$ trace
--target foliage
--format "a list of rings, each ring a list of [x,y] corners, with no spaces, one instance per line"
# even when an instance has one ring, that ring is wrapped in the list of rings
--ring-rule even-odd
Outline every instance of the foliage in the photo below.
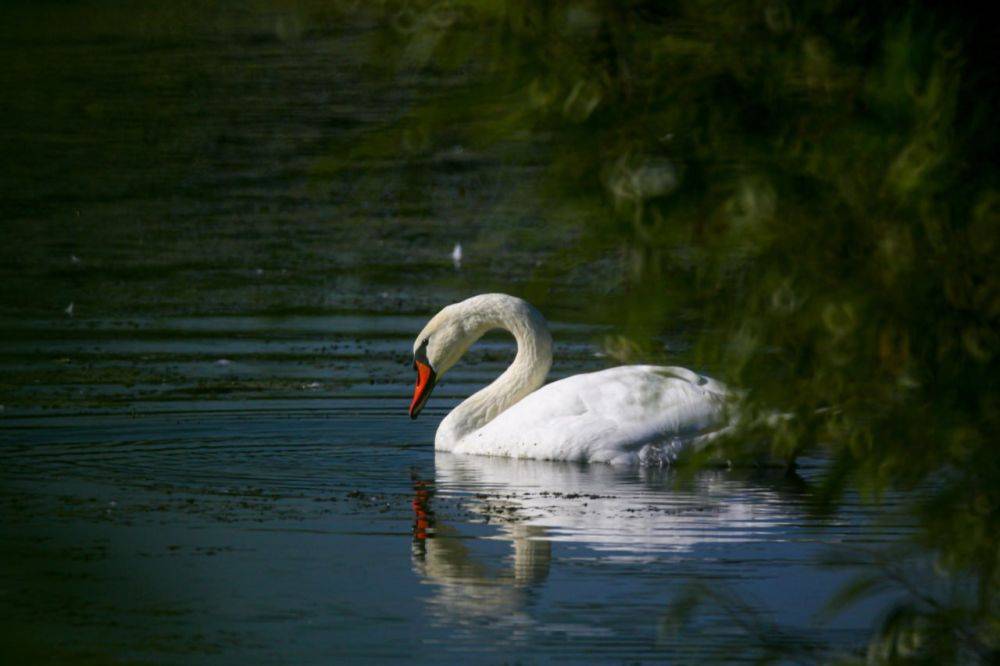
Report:
[[[829,505],[849,486],[876,498],[887,489],[919,489],[922,543],[938,554],[943,571],[973,579],[979,590],[959,629],[935,635],[938,643],[973,639],[986,652],[998,649],[1000,474],[994,434],[1000,431],[1000,274],[1000,186],[997,175],[996,77],[991,28],[969,12],[896,3],[821,2],[560,2],[468,1],[381,3],[374,46],[393,77],[430,68],[456,77],[450,94],[421,101],[378,140],[361,143],[354,152],[400,151],[417,161],[450,144],[508,149],[530,143],[547,173],[548,219],[575,228],[580,238],[554,270],[617,256],[621,283],[613,297],[595,306],[615,310],[639,350],[656,336],[695,330],[695,360],[740,387],[753,387],[742,409],[751,415],[739,440],[721,443],[730,452],[760,441],[779,459],[819,450],[832,461],[816,497]],[[931,616],[916,611],[898,621],[914,631]]]

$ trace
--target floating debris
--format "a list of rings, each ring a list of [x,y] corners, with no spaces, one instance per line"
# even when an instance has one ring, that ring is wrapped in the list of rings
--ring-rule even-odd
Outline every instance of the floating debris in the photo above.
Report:
[[[65,309],[64,311],[67,316],[72,317],[74,316],[75,304],[74,302],[71,302]]]
[[[451,256],[455,270],[459,270],[461,268],[463,253],[461,243],[456,243],[452,252]]]

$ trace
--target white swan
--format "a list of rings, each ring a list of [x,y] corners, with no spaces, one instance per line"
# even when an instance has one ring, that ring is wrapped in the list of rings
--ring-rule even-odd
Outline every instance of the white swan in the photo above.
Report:
[[[729,393],[722,383],[680,367],[626,366],[573,376],[542,386],[552,363],[552,340],[543,316],[525,300],[502,294],[484,294],[445,307],[428,322],[415,341],[413,349],[417,381],[409,412],[416,419],[435,385],[475,341],[492,329],[505,329],[512,333],[519,349],[511,366],[488,386],[469,397],[444,418],[435,435],[435,449],[460,453],[539,459],[620,464],[670,463],[684,447],[702,439],[720,426]]]

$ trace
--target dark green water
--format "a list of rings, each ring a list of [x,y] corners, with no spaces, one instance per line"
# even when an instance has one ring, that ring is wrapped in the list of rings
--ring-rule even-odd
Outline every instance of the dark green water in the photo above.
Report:
[[[457,401],[501,372],[514,353],[510,341],[489,337],[450,374],[419,421],[407,419],[410,344],[428,316],[453,299],[495,289],[521,294],[537,302],[554,325],[557,377],[606,366],[601,341],[616,328],[593,304],[607,298],[603,262],[554,273],[545,266],[574,237],[536,217],[533,160],[455,146],[423,164],[419,177],[401,163],[363,162],[329,171],[330,152],[423,95],[447,94],[449,79],[431,74],[385,79],[369,74],[364,25],[334,13],[312,24],[297,4],[249,8],[139,5],[116,11],[99,3],[24,3],[3,8],[0,245],[0,622],[5,663],[328,663],[332,660],[501,663],[752,659],[746,628],[720,609],[681,634],[670,630],[667,605],[689,583],[702,582],[752,597],[784,632],[777,640],[862,644],[877,608],[865,606],[820,627],[813,616],[845,578],[815,565],[819,553],[890,543],[908,530],[903,522],[887,524],[851,498],[828,520],[810,518],[798,483],[766,474],[712,470],[678,486],[672,472],[438,456],[431,447],[436,423]],[[456,241],[465,249],[460,270],[449,258]],[[518,207],[499,194],[524,190]]]

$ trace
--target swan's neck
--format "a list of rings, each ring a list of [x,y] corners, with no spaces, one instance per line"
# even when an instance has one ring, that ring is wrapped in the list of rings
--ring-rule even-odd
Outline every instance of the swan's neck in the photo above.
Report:
[[[435,447],[440,450],[450,450],[464,437],[485,425],[501,413],[544,384],[545,379],[552,363],[552,339],[544,319],[536,309],[520,299],[510,299],[514,302],[503,301],[491,303],[468,316],[475,318],[470,327],[470,344],[490,330],[505,329],[513,335],[517,344],[517,354],[512,364],[493,382],[468,398],[448,414],[439,426],[435,440]]]

